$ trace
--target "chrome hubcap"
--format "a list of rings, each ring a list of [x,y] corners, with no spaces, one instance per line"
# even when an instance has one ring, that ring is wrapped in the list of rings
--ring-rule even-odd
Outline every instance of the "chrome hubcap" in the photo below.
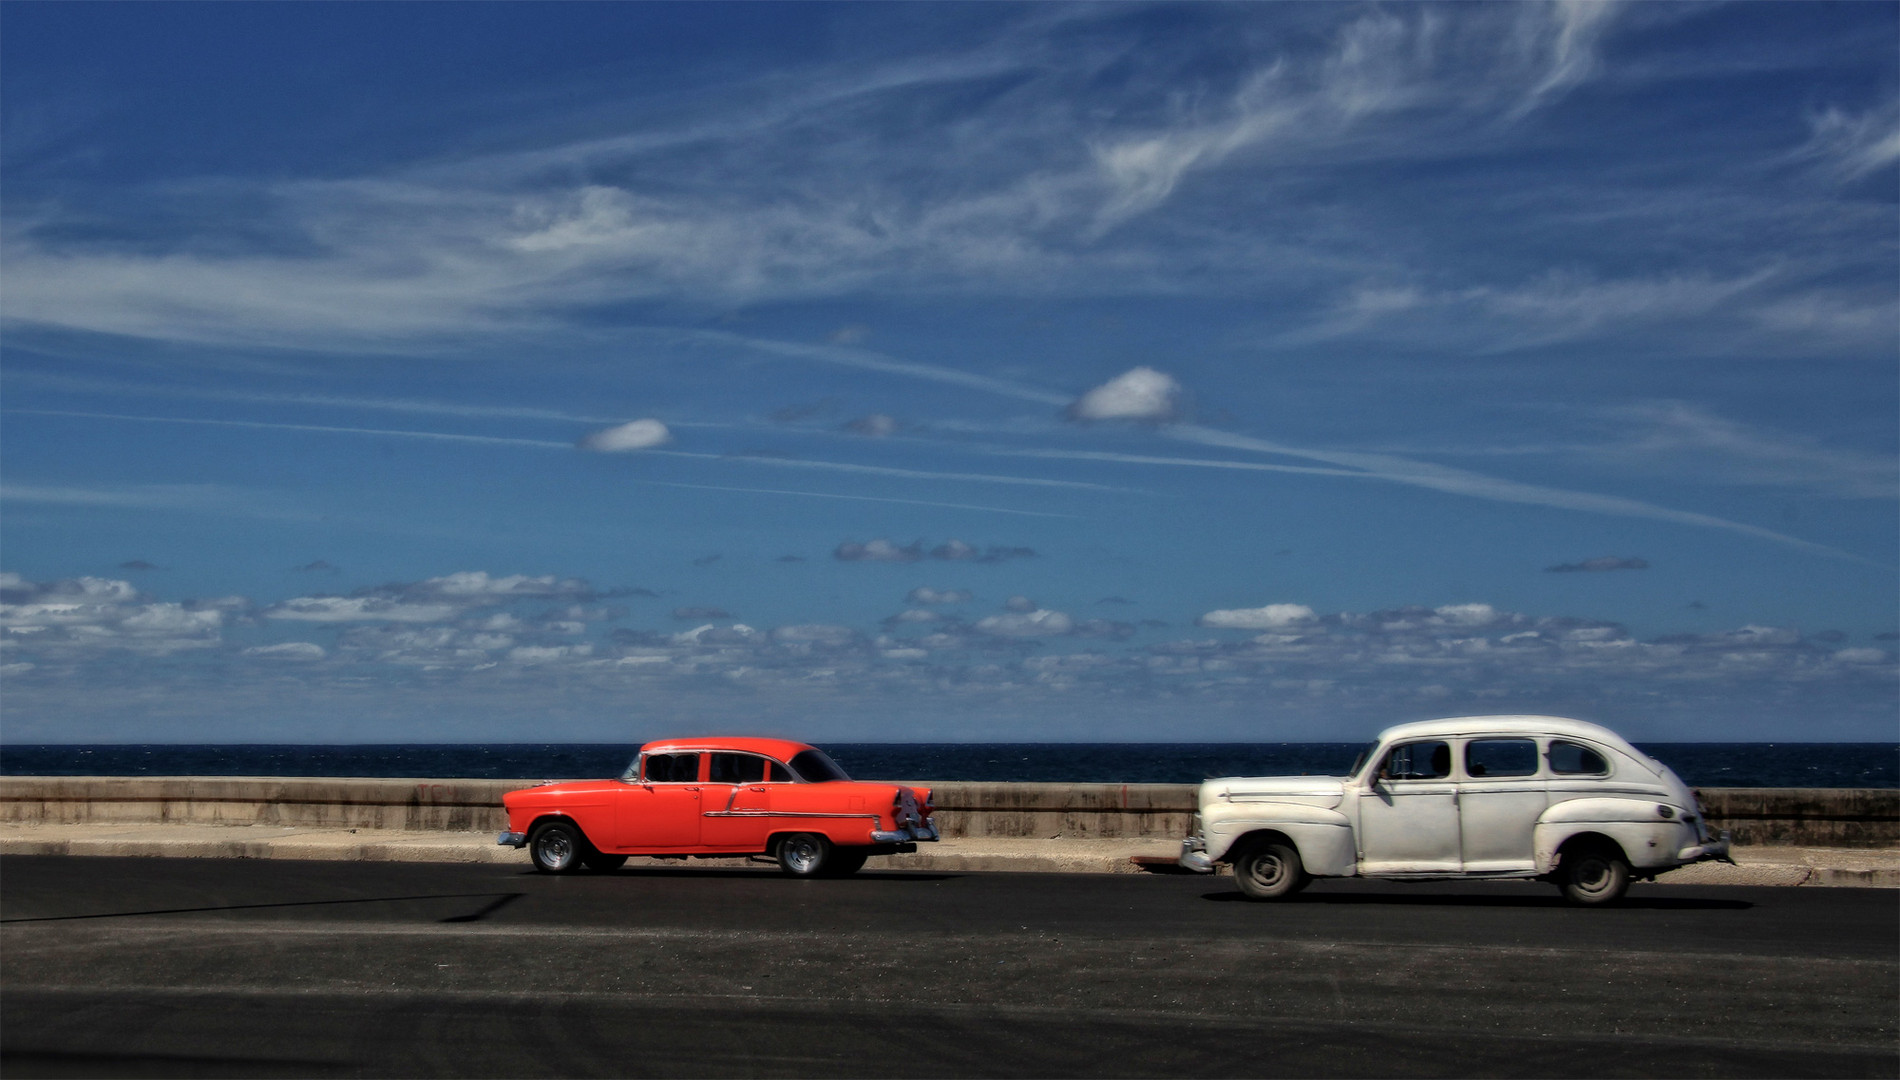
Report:
[[[1278,886],[1285,874],[1285,866],[1278,857],[1271,855],[1263,855],[1252,860],[1249,870],[1250,879],[1257,885],[1263,888],[1272,888]]]
[[[1576,877],[1576,882],[1579,889],[1589,893],[1601,892],[1609,886],[1612,876],[1607,863],[1596,859],[1589,859],[1578,866]]]
[[[543,864],[552,868],[564,867],[572,858],[573,849],[565,834],[553,833],[542,838],[537,846]]]
[[[797,873],[809,873],[816,865],[820,855],[818,845],[808,838],[799,838],[786,842],[783,849],[786,864]]]

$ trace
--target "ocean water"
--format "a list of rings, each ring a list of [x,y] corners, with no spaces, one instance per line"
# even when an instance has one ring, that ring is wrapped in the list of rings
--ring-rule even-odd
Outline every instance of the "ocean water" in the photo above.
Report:
[[[150,745],[0,745],[0,775],[177,775],[566,779],[617,776],[638,748],[622,744]],[[1128,783],[1195,783],[1210,776],[1343,774],[1363,744],[1352,743],[916,743],[826,743],[822,747],[854,777],[930,781],[1014,781]],[[1639,747],[1675,770],[1689,785],[1705,787],[1900,787],[1900,743],[1646,743]]]

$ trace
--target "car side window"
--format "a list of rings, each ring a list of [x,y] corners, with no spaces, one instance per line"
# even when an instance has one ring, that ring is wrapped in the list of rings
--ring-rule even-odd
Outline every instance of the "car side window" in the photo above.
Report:
[[[1381,778],[1392,780],[1426,780],[1449,777],[1451,770],[1451,755],[1449,743],[1435,740],[1402,744],[1392,749],[1381,772]]]
[[[1609,772],[1608,764],[1602,755],[1593,749],[1566,740],[1552,740],[1549,750],[1549,759],[1552,772],[1561,775],[1603,775]]]
[[[766,759],[751,754],[724,752],[716,752],[711,755],[709,770],[710,783],[741,784],[762,782],[765,776]]]
[[[680,754],[660,754],[648,755],[645,760],[645,781],[649,783],[685,783],[697,781],[699,755],[695,753]]]
[[[1465,747],[1465,769],[1467,776],[1474,778],[1491,778],[1529,776],[1537,772],[1537,748],[1534,740],[1517,738],[1472,739]]]
[[[789,770],[782,764],[776,761],[768,761],[768,780],[772,782],[792,782],[793,778]]]

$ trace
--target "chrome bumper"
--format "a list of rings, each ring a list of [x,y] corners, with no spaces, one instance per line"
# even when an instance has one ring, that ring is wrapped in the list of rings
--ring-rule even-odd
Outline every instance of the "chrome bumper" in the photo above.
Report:
[[[1677,859],[1683,863],[1706,861],[1719,861],[1733,864],[1730,852],[1731,841],[1729,832],[1724,831],[1716,837],[1696,846],[1685,848],[1677,853]]]
[[[939,831],[934,819],[925,819],[920,822],[907,823],[892,831],[875,830],[870,834],[873,843],[906,843],[920,841],[939,841]]]
[[[1182,851],[1178,861],[1179,865],[1196,873],[1214,873],[1215,864],[1205,851],[1205,842],[1198,836],[1191,836],[1182,841]]]
[[[526,846],[526,834],[504,831],[499,834],[497,840],[498,845],[519,848]]]

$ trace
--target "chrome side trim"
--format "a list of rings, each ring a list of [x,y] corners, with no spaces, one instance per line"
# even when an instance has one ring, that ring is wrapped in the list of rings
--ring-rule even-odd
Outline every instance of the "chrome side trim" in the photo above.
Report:
[[[1725,830],[1716,839],[1704,844],[1684,848],[1677,853],[1676,859],[1682,863],[1706,861],[1719,861],[1734,864],[1730,852],[1730,834]]]
[[[731,811],[705,811],[702,816],[715,818],[732,817],[783,817],[806,818],[861,819],[879,820],[880,815],[876,813],[839,813],[751,810]]]

